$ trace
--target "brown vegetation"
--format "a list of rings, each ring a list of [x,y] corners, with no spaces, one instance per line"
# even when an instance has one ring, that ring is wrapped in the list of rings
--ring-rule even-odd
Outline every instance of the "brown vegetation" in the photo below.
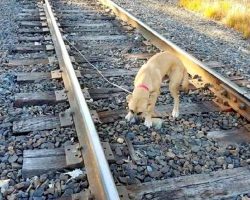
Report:
[[[250,2],[245,0],[239,1],[241,0],[180,0],[180,5],[190,10],[198,12],[202,14],[206,17],[223,22],[225,24],[243,33],[244,38],[250,38]]]

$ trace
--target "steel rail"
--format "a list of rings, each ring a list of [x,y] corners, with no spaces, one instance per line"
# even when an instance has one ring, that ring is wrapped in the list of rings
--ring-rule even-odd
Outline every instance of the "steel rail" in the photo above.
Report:
[[[209,89],[216,94],[216,96],[223,100],[223,104],[227,104],[240,114],[250,121],[250,93],[245,90],[234,83],[228,79],[222,76],[214,70],[208,67],[201,62],[173,43],[165,38],[154,30],[115,3],[110,0],[97,0],[102,4],[112,10],[114,14],[127,23],[139,30],[144,37],[157,47],[162,50],[166,50],[171,52],[181,59],[187,69],[189,74],[193,76],[197,75],[201,77],[204,84],[208,84],[213,85]],[[201,84],[193,82],[195,86],[199,86]]]
[[[48,0],[45,0],[44,8],[46,13],[47,20],[55,47],[56,53],[59,63],[65,87],[68,97],[72,113],[75,126],[81,149],[82,154],[84,159],[84,163],[87,173],[89,184],[90,189],[95,198],[99,200],[105,199],[110,200],[118,200],[119,196],[111,173],[106,159],[96,130],[88,107],[84,97],[69,56],[67,51],[61,34],[49,3]]]

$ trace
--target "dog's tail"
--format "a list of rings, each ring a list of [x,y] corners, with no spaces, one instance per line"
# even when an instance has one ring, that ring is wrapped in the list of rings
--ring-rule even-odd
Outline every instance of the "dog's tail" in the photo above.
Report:
[[[188,74],[186,68],[183,73],[185,74],[183,74],[182,85],[182,89],[186,92],[188,92],[189,87]]]

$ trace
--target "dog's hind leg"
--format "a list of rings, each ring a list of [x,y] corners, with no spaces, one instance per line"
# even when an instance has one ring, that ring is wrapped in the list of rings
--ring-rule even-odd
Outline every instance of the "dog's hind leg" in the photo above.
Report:
[[[174,82],[170,81],[169,88],[171,95],[174,99],[174,107],[172,113],[172,115],[175,119],[176,118],[179,116],[179,84],[177,84]]]
[[[185,69],[183,72],[182,87],[183,90],[187,93],[188,93],[189,83],[187,70]]]

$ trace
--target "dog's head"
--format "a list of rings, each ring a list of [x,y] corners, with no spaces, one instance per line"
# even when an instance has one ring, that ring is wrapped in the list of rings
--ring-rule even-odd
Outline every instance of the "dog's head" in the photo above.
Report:
[[[129,111],[129,117],[127,117],[127,120],[130,121],[134,118],[135,121],[137,119],[135,118],[144,117],[144,115],[147,111],[149,96],[149,94],[142,91],[143,90],[138,90],[136,93],[134,90],[133,94],[130,94],[126,97],[128,105]]]

